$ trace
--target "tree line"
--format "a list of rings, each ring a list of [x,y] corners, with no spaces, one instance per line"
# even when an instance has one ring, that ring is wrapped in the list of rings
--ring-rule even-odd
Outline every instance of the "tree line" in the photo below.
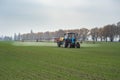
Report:
[[[108,40],[112,42],[113,42],[115,38],[119,38],[118,40],[120,43],[120,22],[116,23],[118,24],[109,24],[99,28],[97,27],[95,27],[91,29],[83,28],[79,29],[63,30],[61,29],[57,31],[53,32],[48,32],[50,31],[45,32],[41,32],[35,33],[31,31],[30,33],[22,34],[19,33],[18,35],[15,34],[14,36],[14,40],[35,40],[39,41],[44,40],[53,40],[51,39],[59,37],[64,36],[65,33],[70,32],[78,33],[78,39],[84,41],[88,40],[89,37],[91,37],[91,38],[94,42],[99,40],[100,41],[105,41],[107,42]]]
[[[93,41],[97,41],[98,39],[99,37],[102,42],[103,40],[107,42],[108,40],[108,39],[112,42],[113,42],[115,38],[119,38],[118,42],[119,41],[120,43],[120,22],[118,22],[117,25],[113,24],[109,24],[104,26],[104,27],[99,28],[95,27],[97,28],[92,28],[90,32],[90,34],[92,37]]]

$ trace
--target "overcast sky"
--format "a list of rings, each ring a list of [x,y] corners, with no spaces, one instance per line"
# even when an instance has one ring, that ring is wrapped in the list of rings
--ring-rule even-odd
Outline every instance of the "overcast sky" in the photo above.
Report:
[[[93,27],[101,27],[107,24],[111,24],[116,23],[119,21],[120,21],[120,0],[0,0],[0,36],[2,35],[6,35],[13,36],[15,32],[16,33],[28,33],[32,28],[33,32],[35,32],[54,31],[60,29],[74,29],[78,28],[79,29],[84,27],[89,29]]]

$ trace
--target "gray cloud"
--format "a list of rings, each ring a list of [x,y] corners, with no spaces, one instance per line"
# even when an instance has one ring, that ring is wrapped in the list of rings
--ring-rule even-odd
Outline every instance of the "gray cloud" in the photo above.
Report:
[[[89,29],[90,27],[88,26],[94,27],[94,26],[98,26],[98,27],[109,23],[113,23],[119,21],[120,19],[120,10],[119,6],[120,2],[119,0],[93,0],[93,2],[92,2],[89,0],[58,0],[60,1],[54,0],[0,0],[0,35],[3,34],[7,35],[12,34],[15,32],[27,32],[31,29],[38,31],[54,30],[62,28],[62,29],[73,28],[80,28],[80,26],[87,26]]]

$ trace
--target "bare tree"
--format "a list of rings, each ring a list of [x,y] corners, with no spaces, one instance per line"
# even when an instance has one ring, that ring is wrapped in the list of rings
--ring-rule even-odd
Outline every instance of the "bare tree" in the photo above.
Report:
[[[111,26],[110,24],[109,33],[110,31],[109,37],[111,42],[113,42],[114,38],[116,34],[116,26],[117,25],[113,24]]]
[[[98,28],[96,27],[97,28],[92,28],[90,33],[92,37],[93,42],[97,41],[99,34]]]
[[[109,36],[109,30],[108,25],[107,25],[103,27],[103,36],[105,41],[107,42],[108,40],[107,39]]]
[[[115,24],[109,25],[111,24],[104,26],[104,33],[103,31],[104,35],[104,37],[106,40],[107,43],[107,38],[109,38],[112,43],[116,34],[116,25]]]
[[[119,43],[120,41],[120,22],[118,22],[117,25],[117,34],[119,37]]]
[[[61,29],[57,31],[58,37],[60,37],[64,36],[64,32],[65,34],[64,30]]]
[[[44,33],[44,36],[45,40],[49,40],[49,31],[48,31]]]
[[[104,36],[103,32],[103,28],[99,28],[98,31],[98,35],[101,41],[103,40],[103,36]]]
[[[87,28],[84,28],[80,29],[79,35],[82,40],[85,41],[86,40],[88,35],[87,35],[89,31]]]
[[[14,40],[17,41],[17,35],[18,34],[14,33]]]

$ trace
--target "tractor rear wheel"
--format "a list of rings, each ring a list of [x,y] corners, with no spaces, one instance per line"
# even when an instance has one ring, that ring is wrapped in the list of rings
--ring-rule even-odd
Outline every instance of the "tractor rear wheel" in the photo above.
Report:
[[[65,42],[65,48],[69,47],[68,46],[68,42]]]

